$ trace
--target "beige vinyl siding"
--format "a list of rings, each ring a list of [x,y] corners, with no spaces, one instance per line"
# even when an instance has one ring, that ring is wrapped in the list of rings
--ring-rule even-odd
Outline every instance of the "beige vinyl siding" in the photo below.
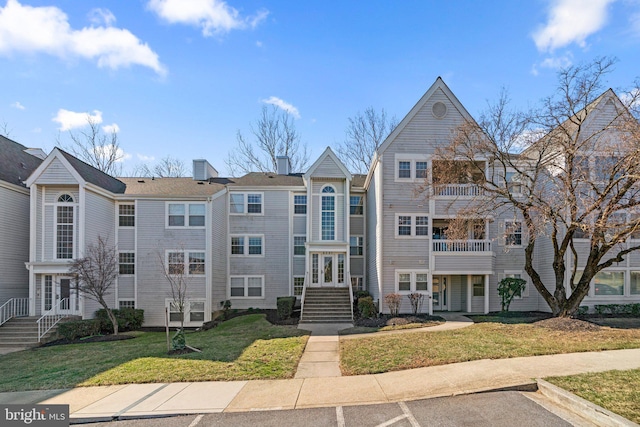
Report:
[[[78,184],[77,180],[73,176],[59,159],[55,158],[42,173],[35,182],[35,184],[52,184],[56,185],[65,184]]]
[[[105,239],[109,245],[115,245],[115,204],[113,200],[87,190],[85,193],[85,245],[96,244],[99,236]]]
[[[5,303],[9,298],[28,297],[29,291],[28,271],[25,267],[25,262],[29,261],[29,210],[30,198],[29,194],[0,186],[0,229],[0,305]]]
[[[365,250],[368,255],[367,260],[367,272],[365,285],[365,289],[369,291],[375,300],[380,299],[378,271],[378,265],[382,258],[381,247],[379,242],[382,238],[382,225],[378,218],[378,203],[382,203],[382,200],[377,200],[378,197],[376,193],[377,187],[377,178],[380,173],[380,164],[378,163],[372,175],[365,201],[366,205],[366,217],[367,225],[366,230],[367,234],[365,238]]]
[[[344,174],[338,165],[328,156],[320,163],[312,175],[312,177],[333,178],[345,178]]]
[[[293,275],[296,276],[304,276],[305,272],[305,257],[295,257],[292,262],[293,262]]]
[[[448,301],[448,311],[466,311],[466,305],[463,305],[463,296],[466,304],[466,294],[467,290],[466,283],[467,283],[466,276],[458,275],[452,275],[449,280]]]
[[[137,307],[145,310],[145,326],[163,326],[165,321],[165,299],[171,298],[170,286],[162,271],[160,256],[164,259],[166,251],[174,250],[179,251],[183,250],[205,252],[205,238],[206,232],[204,228],[165,229],[165,200],[139,200],[137,204],[137,218],[144,218],[136,223],[138,241],[136,254],[137,298]],[[205,276],[189,276],[188,298],[205,298]],[[212,262],[209,258],[205,262]]]
[[[434,256],[434,263],[433,270],[435,275],[438,272],[445,272],[449,273],[453,271],[458,271],[461,273],[470,273],[481,274],[494,271],[496,258],[493,254],[485,255],[480,255],[477,253],[464,253],[448,252],[446,253],[440,253]]]
[[[293,219],[293,234],[296,235],[306,235],[306,223],[308,216],[309,215],[305,215],[303,216],[294,216]]]
[[[118,277],[118,299],[135,299],[135,287],[134,283],[135,279],[134,277]]]
[[[118,240],[118,249],[122,251],[123,250],[135,250],[135,230],[132,228],[120,228],[117,230]]]
[[[233,217],[228,215],[228,210],[227,206],[228,192],[222,196],[215,198],[212,202],[212,254],[210,257],[212,264],[212,277],[211,281],[212,291],[212,297],[211,306],[213,311],[217,310],[221,308],[220,302],[228,299],[227,290],[228,275],[227,268],[227,260],[229,259],[228,248],[227,218]]]

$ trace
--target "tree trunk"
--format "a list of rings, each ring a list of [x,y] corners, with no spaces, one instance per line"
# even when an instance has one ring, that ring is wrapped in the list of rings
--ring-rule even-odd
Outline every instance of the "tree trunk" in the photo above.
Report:
[[[115,316],[110,308],[106,308],[107,313],[112,323],[114,332],[114,335],[118,335],[118,322]]]

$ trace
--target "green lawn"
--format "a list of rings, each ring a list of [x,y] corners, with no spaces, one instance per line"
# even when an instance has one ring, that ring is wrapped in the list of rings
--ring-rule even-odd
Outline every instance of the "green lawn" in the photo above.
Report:
[[[609,371],[598,373],[591,373],[572,376],[545,378],[550,382],[581,397],[635,422],[640,424],[640,369],[622,371]]]
[[[155,382],[260,379],[291,378],[294,374],[308,337],[305,333],[293,327],[274,326],[267,322],[262,315],[248,315],[235,318],[209,331],[188,333],[186,343],[203,351],[179,356],[167,356],[166,337],[165,333],[133,332],[135,339],[101,343],[93,343],[43,347],[0,356],[0,391],[13,391],[43,389],[70,388],[76,386]]]
[[[562,332],[525,324],[480,323],[461,329],[449,331],[418,332],[410,334],[398,334],[341,340],[340,347],[342,372],[347,375],[369,374],[490,358],[494,359],[551,354],[631,348],[640,348],[640,330],[634,329],[627,330],[604,328],[598,331]]]

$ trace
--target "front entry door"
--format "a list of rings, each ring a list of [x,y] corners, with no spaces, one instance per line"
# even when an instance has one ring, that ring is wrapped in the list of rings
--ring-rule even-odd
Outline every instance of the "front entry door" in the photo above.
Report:
[[[79,311],[79,302],[77,294],[77,289],[75,289],[71,278],[63,278],[58,278],[56,285],[55,304],[58,309],[58,313],[74,314]]]
[[[448,306],[447,304],[448,284],[448,276],[436,276],[434,275],[432,279],[432,298],[433,310],[438,311],[447,310]]]
[[[332,287],[343,286],[345,285],[345,263],[346,255],[333,253],[329,254],[320,254],[319,278],[320,286]]]

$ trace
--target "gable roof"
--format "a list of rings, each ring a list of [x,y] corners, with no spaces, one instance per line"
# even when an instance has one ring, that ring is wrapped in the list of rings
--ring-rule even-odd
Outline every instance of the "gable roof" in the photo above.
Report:
[[[0,135],[0,180],[23,187],[27,187],[24,183],[32,172],[42,163],[41,159],[24,151],[28,148],[10,139]]]
[[[336,164],[347,180],[352,180],[352,175],[329,146],[325,150],[311,166],[303,176],[304,180],[308,180],[315,171],[322,163],[325,159],[330,158]]]

